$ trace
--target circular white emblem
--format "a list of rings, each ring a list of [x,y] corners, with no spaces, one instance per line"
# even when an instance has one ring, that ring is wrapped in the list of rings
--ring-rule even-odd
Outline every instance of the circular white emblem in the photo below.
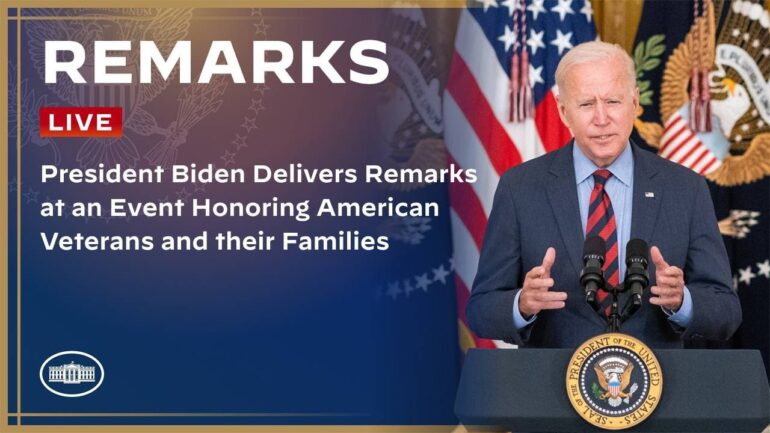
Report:
[[[64,397],[80,397],[90,394],[100,387],[104,380],[105,375],[103,366],[98,359],[87,353],[79,351],[64,351],[55,354],[46,359],[41,366],[39,374],[40,380],[44,387],[53,394]]]

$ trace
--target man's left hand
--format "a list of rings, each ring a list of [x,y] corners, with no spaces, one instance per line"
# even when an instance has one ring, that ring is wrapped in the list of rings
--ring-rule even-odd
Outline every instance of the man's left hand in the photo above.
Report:
[[[667,309],[671,311],[676,312],[682,305],[684,293],[684,286],[683,271],[679,268],[675,266],[670,266],[663,257],[658,247],[654,246],[651,249],[651,258],[656,268],[656,285],[652,286],[650,290],[653,296],[650,299],[650,303]]]

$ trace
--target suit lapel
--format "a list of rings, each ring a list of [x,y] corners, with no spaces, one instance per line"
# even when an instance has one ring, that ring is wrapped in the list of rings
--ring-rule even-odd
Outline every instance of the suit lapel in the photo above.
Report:
[[[572,153],[573,143],[558,151],[550,170],[552,178],[547,188],[548,199],[554,213],[559,232],[567,249],[568,256],[575,270],[576,275],[580,273],[582,262],[580,258],[583,240],[583,232],[580,223],[580,217]]]
[[[581,254],[584,237],[579,210],[572,152],[573,143],[559,150],[550,169],[551,182],[547,188],[548,199],[554,213],[559,232],[566,246],[569,258],[575,270],[576,275],[580,273],[582,266]],[[656,177],[657,171],[650,160],[656,156],[631,144],[634,155],[634,186],[632,204],[631,238],[640,238],[650,243],[662,200],[663,188],[661,177]],[[604,315],[587,308],[593,318],[604,323]]]
[[[643,150],[632,144],[635,160],[632,214],[631,239],[638,238],[650,242],[657,219],[664,191],[661,178],[656,176],[657,171],[649,159],[657,157]]]

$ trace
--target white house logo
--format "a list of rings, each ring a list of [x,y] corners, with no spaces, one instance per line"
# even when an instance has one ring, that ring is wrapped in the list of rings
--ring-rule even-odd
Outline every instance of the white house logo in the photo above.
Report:
[[[93,356],[84,352],[76,351],[62,351],[51,356],[41,365],[39,376],[44,387],[54,394],[64,397],[79,397],[87,395],[99,388],[105,378],[104,369],[100,361]]]

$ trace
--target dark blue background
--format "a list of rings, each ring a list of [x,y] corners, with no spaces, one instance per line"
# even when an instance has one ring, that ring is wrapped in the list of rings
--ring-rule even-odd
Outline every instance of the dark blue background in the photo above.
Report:
[[[269,200],[274,194],[285,200],[381,200],[390,195],[400,200],[439,201],[442,216],[431,221],[431,231],[420,245],[407,245],[391,239],[387,252],[227,252],[211,251],[175,253],[155,252],[45,252],[39,233],[87,234],[199,234],[230,230],[245,235],[262,229],[275,234],[283,230],[332,235],[343,228],[377,236],[383,219],[313,219],[306,223],[274,218],[205,218],[112,220],[40,217],[40,204],[46,197],[101,201],[124,195],[137,200],[156,200],[165,195],[175,200],[174,185],[110,186],[40,184],[39,166],[51,162],[50,149],[25,144],[22,153],[22,234],[21,391],[23,412],[66,413],[269,413],[274,415],[245,417],[95,418],[23,418],[25,424],[157,423],[286,424],[455,424],[452,411],[459,369],[453,277],[395,299],[384,293],[389,282],[406,280],[448,263],[451,253],[446,185],[439,184],[403,194],[374,185],[258,185],[212,186],[197,198],[217,200]],[[265,110],[256,137],[281,136],[281,140],[253,138],[235,166],[247,168],[256,163],[281,167],[301,161],[307,167],[362,167],[375,153],[370,105],[377,97],[377,89],[360,86],[300,85],[284,86],[276,82],[264,96]],[[384,11],[303,11],[265,12],[277,38],[309,39],[344,36],[351,41],[376,36],[376,29],[364,24],[376,21]],[[37,376],[44,359],[63,350],[81,350],[98,358],[105,367],[105,382],[96,392],[81,398],[62,398],[45,391]],[[9,193],[9,409],[16,412],[16,255],[16,192]],[[217,127],[229,124],[231,112],[224,110],[202,124],[186,145],[200,146],[177,163],[218,162],[220,140],[232,134]],[[23,81],[58,105],[66,105],[43,85],[28,57],[22,56]],[[82,139],[57,140],[62,153],[61,168],[78,167],[75,157]],[[230,86],[224,104],[234,106],[247,104],[243,87]],[[9,184],[16,176],[15,130],[9,140]],[[9,58],[16,59],[15,22],[9,24]],[[247,41],[249,23],[234,22],[235,35],[241,25]],[[270,21],[269,13],[295,18]],[[133,136],[141,152],[149,146]],[[313,23],[304,33],[297,22]],[[38,192],[37,203],[23,193]],[[8,124],[14,129],[16,120],[12,114]],[[345,28],[337,23],[360,23]]]

